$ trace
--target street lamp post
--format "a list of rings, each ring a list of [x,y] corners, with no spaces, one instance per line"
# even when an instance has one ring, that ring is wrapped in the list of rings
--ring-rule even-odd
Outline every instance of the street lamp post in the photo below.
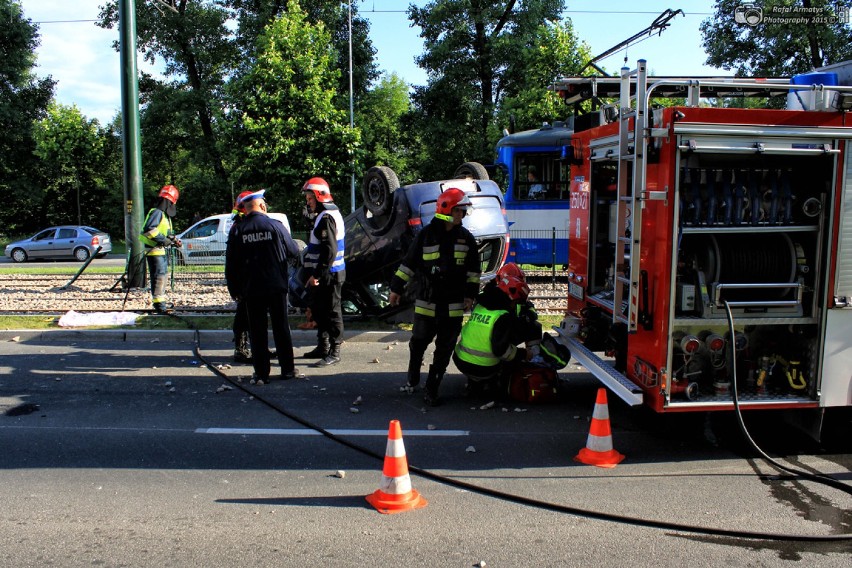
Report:
[[[354,129],[354,113],[353,90],[353,58],[352,35],[352,0],[349,0],[348,5],[349,44],[349,96],[350,118],[350,129]],[[355,162],[353,156],[351,164],[352,168],[351,177],[351,212],[354,212],[356,207],[355,194]]]

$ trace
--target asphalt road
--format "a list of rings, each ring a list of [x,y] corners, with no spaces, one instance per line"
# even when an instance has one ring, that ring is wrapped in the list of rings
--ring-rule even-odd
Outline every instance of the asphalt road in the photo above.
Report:
[[[852,544],[745,539],[596,519],[582,511],[733,530],[810,535],[852,534],[852,497],[836,489],[801,480],[774,481],[777,469],[750,456],[727,416],[656,416],[609,399],[613,445],[627,458],[612,470],[583,465],[572,459],[585,445],[598,384],[578,367],[569,367],[560,402],[538,406],[510,403],[481,410],[490,400],[463,398],[463,378],[452,368],[442,387],[443,406],[425,409],[419,396],[398,393],[407,359],[406,334],[363,333],[346,339],[341,365],[325,370],[303,367],[309,378],[256,387],[236,379],[250,374],[250,366],[227,366],[231,347],[226,333],[202,332],[199,353],[187,333],[23,333],[0,333],[0,495],[0,548],[6,566],[476,566],[725,566],[848,566]],[[452,480],[575,509],[572,514],[522,504],[412,474],[412,484],[429,502],[424,509],[382,516],[364,500],[380,486],[389,420],[400,419],[409,465]],[[785,463],[833,474],[851,484],[849,447],[815,447],[770,416],[752,418],[758,442],[784,454]],[[332,431],[361,451],[305,428],[305,421]],[[297,354],[311,347],[310,335],[296,332]],[[204,360],[236,382],[231,384],[204,365]]]

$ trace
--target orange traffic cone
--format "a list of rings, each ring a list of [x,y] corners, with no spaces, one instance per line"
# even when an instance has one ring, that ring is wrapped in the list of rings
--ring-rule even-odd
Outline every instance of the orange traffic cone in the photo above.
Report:
[[[613,468],[626,457],[613,449],[607,402],[606,388],[599,388],[594,409],[586,447],[582,449],[574,459],[584,464],[607,468]]]
[[[365,499],[381,513],[390,514],[425,507],[428,503],[417,491],[412,488],[399,420],[391,420],[389,427],[388,439],[383,469],[381,487],[372,494]]]

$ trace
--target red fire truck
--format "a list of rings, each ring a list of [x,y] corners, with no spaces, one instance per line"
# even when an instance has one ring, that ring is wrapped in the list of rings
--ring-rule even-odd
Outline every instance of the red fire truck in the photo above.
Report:
[[[630,405],[646,404],[658,412],[732,409],[734,378],[741,408],[823,408],[852,406],[852,117],[852,87],[801,84],[791,85],[789,79],[724,79],[648,78],[644,59],[635,70],[623,69],[621,78],[567,78],[556,83],[567,102],[619,100],[618,104],[604,105],[575,124],[567,159],[570,163],[569,288],[566,316],[556,338],[570,349],[574,358]],[[702,100],[734,96],[789,95],[820,111],[705,107]],[[650,102],[660,96],[685,98],[685,105],[655,109]]]

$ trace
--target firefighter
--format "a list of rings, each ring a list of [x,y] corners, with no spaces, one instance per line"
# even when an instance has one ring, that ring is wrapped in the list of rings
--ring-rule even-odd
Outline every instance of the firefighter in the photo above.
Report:
[[[504,275],[499,275],[494,284],[486,286],[478,297],[476,306],[461,332],[460,339],[454,350],[453,359],[457,367],[468,379],[468,393],[472,394],[488,386],[497,386],[498,393],[507,393],[509,377],[512,371],[527,359],[527,350],[517,344],[531,342],[541,343],[541,326],[537,321],[522,317],[520,308],[526,304],[529,293],[528,285],[518,276],[514,276],[504,271]]]
[[[392,280],[389,302],[392,306],[398,306],[407,284],[414,282],[416,286],[415,309],[406,384],[400,389],[411,394],[420,383],[420,370],[427,347],[435,340],[435,350],[426,381],[424,399],[428,406],[439,404],[438,389],[450,360],[456,341],[461,330],[464,312],[470,309],[478,292],[481,268],[478,250],[474,237],[461,223],[471,203],[467,195],[459,188],[448,188],[438,197],[435,218],[418,233]]]
[[[175,237],[171,219],[176,215],[176,206],[179,196],[179,189],[173,185],[166,185],[159,191],[157,200],[153,208],[149,210],[143,225],[139,239],[143,243],[150,276],[150,282],[154,311],[159,314],[170,313],[175,309],[173,303],[167,302],[166,291],[168,262],[166,254],[167,247],[180,247],[181,241]]]
[[[341,214],[333,199],[328,183],[321,177],[311,177],[301,188],[306,200],[305,216],[315,222],[310,234],[304,260],[304,267],[308,272],[306,287],[310,292],[309,306],[312,319],[316,322],[317,347],[306,353],[302,357],[320,359],[312,366],[323,367],[340,363],[340,348],[344,331],[341,301],[342,288],[346,275],[344,257],[344,222]]]
[[[537,329],[537,334],[529,333],[529,339],[525,340],[525,345],[533,362],[541,362],[540,348],[542,333],[542,327],[538,320],[538,315],[532,302],[527,297],[523,300],[516,303],[515,307],[517,316],[520,318],[520,324],[529,329]],[[502,278],[509,276],[517,278],[526,284],[526,275],[522,269],[516,263],[510,262],[505,264],[497,271],[495,279],[490,281],[486,284],[485,289],[495,287]]]
[[[240,297],[236,301],[236,308],[235,315],[232,326],[233,332],[233,339],[235,347],[233,361],[239,363],[252,363],[252,357],[249,336],[249,326],[248,315],[244,298]],[[253,192],[249,191],[243,191],[237,197],[232,211],[233,225],[237,225],[243,221],[246,215],[245,204],[241,201]]]

